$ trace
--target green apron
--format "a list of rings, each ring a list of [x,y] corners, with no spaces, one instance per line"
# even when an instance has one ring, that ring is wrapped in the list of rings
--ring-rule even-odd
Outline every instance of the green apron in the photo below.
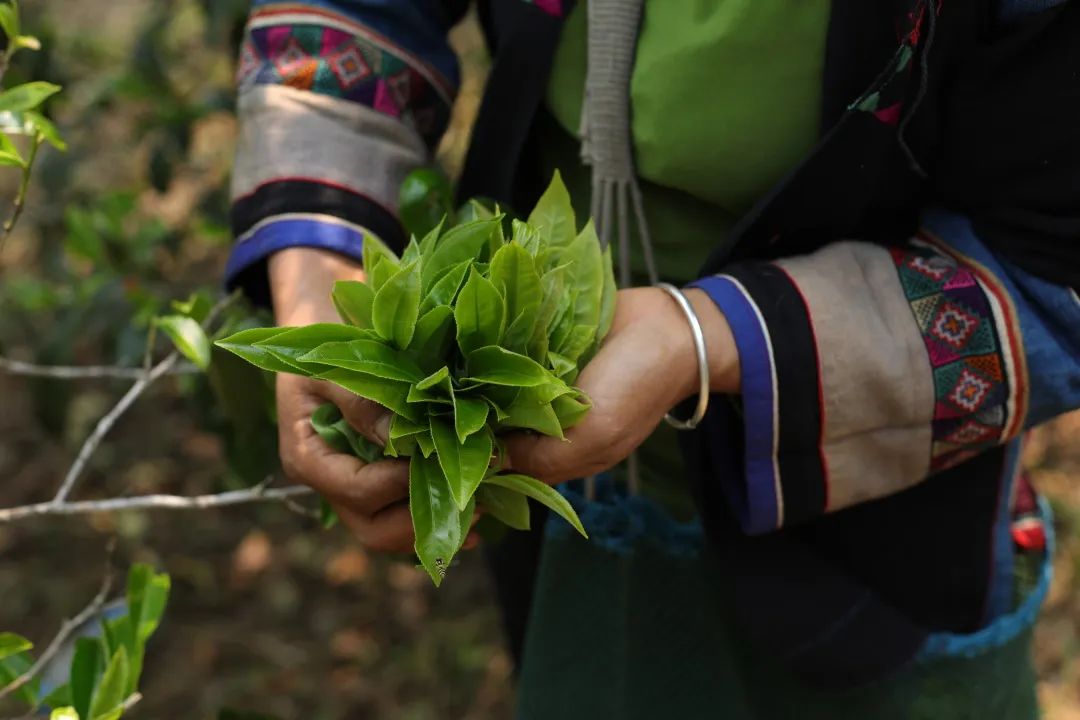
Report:
[[[1028,632],[1017,632],[985,651],[926,656],[901,672],[865,687],[836,694],[808,686],[786,672],[777,659],[760,654],[741,639],[728,609],[730,574],[708,547],[690,501],[673,431],[663,426],[641,449],[644,495],[627,498],[617,472],[600,480],[595,500],[587,503],[575,483],[562,487],[590,531],[591,541],[579,539],[558,519],[549,520],[526,641],[519,690],[518,718],[533,720],[696,718],[759,720],[798,718],[908,719],[999,718],[1025,720],[1036,716]],[[679,284],[692,279],[705,257],[747,209],[805,155],[816,142],[829,0],[648,0],[645,9],[631,86],[635,156],[661,277]],[[545,114],[537,123],[548,163],[563,173],[581,218],[588,214],[589,171],[579,161],[577,134],[585,76],[586,24],[583,0],[567,20],[555,61]],[[639,277],[644,275],[642,256],[636,250],[631,261]]]

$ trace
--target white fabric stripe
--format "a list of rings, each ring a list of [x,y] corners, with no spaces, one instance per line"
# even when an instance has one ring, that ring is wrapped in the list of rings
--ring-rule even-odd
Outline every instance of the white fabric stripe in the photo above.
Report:
[[[728,275],[721,276],[729,280],[744,296],[752,309],[757,320],[768,350],[770,375],[772,387],[772,455],[771,460],[773,467],[774,489],[777,506],[777,528],[783,527],[784,521],[784,504],[778,460],[778,445],[779,439],[778,416],[778,383],[773,346],[769,330],[757,305],[748,291],[736,278]]]
[[[344,19],[338,19],[322,14],[296,12],[270,15],[261,17],[257,14],[248,22],[248,29],[256,29],[279,25],[296,24],[321,25],[352,34],[359,35],[381,49],[399,56],[405,61],[435,88],[441,99],[448,105],[453,105],[454,93],[449,82],[444,78],[427,63],[401,46],[391,43],[386,39],[361,25]]]
[[[279,85],[254,85],[240,94],[238,105],[240,124],[231,190],[234,199],[248,196],[266,183],[286,179],[306,179],[342,187],[368,198],[392,213],[396,211],[400,186],[407,173],[427,162],[428,148],[415,129],[397,119],[352,102]]]
[[[235,241],[237,245],[248,240],[265,227],[281,221],[305,220],[344,227],[363,235],[372,233],[368,229],[332,215],[312,213],[286,213],[265,218],[257,223]]]
[[[983,281],[976,272],[972,272],[978,285],[991,306],[995,327],[998,337],[1000,350],[1005,366],[1006,377],[1008,378],[1009,394],[1006,404],[1006,417],[1002,429],[1006,430],[1012,427],[1018,413],[1019,387],[1017,362],[1013,355],[1010,330],[1008,323],[1008,312],[1002,306],[996,294]],[[1012,438],[1002,438],[1003,441]]]

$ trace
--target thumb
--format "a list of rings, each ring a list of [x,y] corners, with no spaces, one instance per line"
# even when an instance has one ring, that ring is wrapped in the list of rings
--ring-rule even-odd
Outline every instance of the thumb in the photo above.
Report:
[[[376,403],[361,397],[345,389],[330,383],[322,383],[321,393],[325,399],[337,406],[346,420],[357,432],[381,446],[385,446],[389,436],[389,431],[392,414],[390,410]]]

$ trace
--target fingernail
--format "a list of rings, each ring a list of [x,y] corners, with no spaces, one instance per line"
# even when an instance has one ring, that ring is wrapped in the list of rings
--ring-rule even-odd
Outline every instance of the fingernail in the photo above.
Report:
[[[385,445],[389,438],[391,419],[391,414],[387,413],[380,416],[376,421],[374,427],[374,433],[380,444]]]

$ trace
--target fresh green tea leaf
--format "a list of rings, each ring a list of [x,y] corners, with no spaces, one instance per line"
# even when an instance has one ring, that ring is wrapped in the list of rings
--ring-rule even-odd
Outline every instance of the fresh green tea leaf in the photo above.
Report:
[[[421,314],[439,305],[452,305],[455,300],[471,264],[469,261],[463,261],[449,268],[430,288],[426,293],[421,303]]]
[[[294,373],[294,368],[290,365],[283,362],[262,347],[256,344],[288,331],[292,328],[273,327],[271,328],[253,328],[244,330],[216,342],[215,345],[234,354],[261,369],[272,372]]]
[[[504,427],[530,429],[552,437],[564,438],[562,427],[549,399],[543,399],[542,394],[545,386],[523,388],[515,401],[506,409],[507,417],[500,423]]]
[[[325,403],[317,408],[312,414],[310,420],[312,427],[323,442],[333,450],[339,453],[347,453],[351,451],[351,446],[348,439],[339,429],[337,425],[342,419],[342,415],[339,409],[332,403]]]
[[[362,328],[372,328],[372,309],[374,298],[374,292],[370,286],[360,281],[337,281],[334,286],[332,294],[332,299],[343,322]]]
[[[485,248],[491,233],[495,231],[499,221],[494,219],[479,221],[455,227],[445,232],[436,244],[430,256],[424,260],[422,288],[425,294],[450,268],[464,261],[475,261],[481,258],[481,250]]]
[[[171,315],[156,318],[155,323],[172,341],[178,351],[201,369],[205,370],[209,367],[211,355],[210,341],[200,324],[192,318],[181,315]]]
[[[450,424],[431,417],[431,435],[434,442],[439,463],[448,482],[458,508],[464,510],[469,500],[484,477],[490,464],[493,450],[493,441],[489,432],[478,432],[466,438],[464,442],[459,442],[456,432]]]
[[[615,279],[611,251],[611,247],[609,246],[603,250],[601,262],[603,273],[603,289],[601,295],[600,310],[597,330],[594,343],[586,355],[582,358],[585,363],[591,360],[599,349],[601,343],[611,329],[615,313],[617,298],[617,284]]]
[[[591,404],[586,396],[580,392],[576,394],[564,395],[552,400],[552,407],[563,429],[569,429],[581,421],[591,408]]]
[[[491,281],[502,293],[505,303],[507,320],[511,322],[503,342],[505,348],[522,353],[532,336],[539,314],[542,299],[541,278],[535,267],[533,258],[523,247],[509,243],[495,253],[490,264],[489,276]]]
[[[407,265],[420,259],[421,255],[419,246],[414,235],[412,236],[406,247],[405,251],[402,255],[401,261],[402,265]]]
[[[388,346],[381,341],[369,340],[354,340],[345,342],[333,342],[325,343],[298,358],[301,363],[310,363],[360,372],[384,379],[413,383],[424,377],[424,372],[407,355]]]
[[[415,550],[423,566],[436,586],[440,585],[454,556],[462,544],[462,537],[459,510],[454,501],[449,484],[437,459],[414,455],[410,462],[409,503],[415,534]]]
[[[573,325],[598,326],[600,321],[602,297],[604,292],[604,279],[603,256],[593,222],[590,221],[576,238],[567,248],[561,259],[567,264],[566,272],[567,287],[576,297],[573,307]]]
[[[530,358],[507,350],[497,346],[486,346],[478,349],[469,354],[467,361],[468,376],[464,381],[516,387],[526,387],[544,384],[554,379],[551,373]]]
[[[478,489],[475,497],[478,504],[491,515],[511,528],[519,530],[530,530],[530,515],[527,497],[513,490],[490,483],[484,483]]]
[[[420,420],[420,415],[416,408],[408,403],[407,399],[410,387],[408,383],[387,380],[351,370],[335,369],[318,375],[317,377],[340,386],[358,395],[381,405],[415,422]]]
[[[383,339],[393,342],[400,350],[408,347],[414,334],[419,312],[420,300],[420,265],[415,261],[404,267],[375,294],[372,311],[373,327]]]
[[[268,352],[278,360],[293,367],[289,372],[304,374],[316,374],[326,370],[327,366],[302,361],[301,357],[325,343],[370,339],[370,331],[347,325],[326,323],[320,323],[301,327],[288,328],[256,343],[258,347]]]
[[[400,261],[395,253],[379,238],[370,232],[364,234],[362,253],[362,263],[369,280],[372,284],[373,290],[377,290],[381,285],[374,282],[372,275],[380,261],[385,260],[389,263],[386,270],[391,276],[400,266]]]
[[[548,245],[561,246],[569,245],[574,239],[576,234],[576,224],[573,207],[567,190],[557,170],[552,181],[527,219],[527,224],[539,232],[542,240]]]
[[[556,349],[556,353],[573,362],[577,367],[577,361],[593,346],[597,331],[596,326],[575,325],[571,328],[569,333]]]
[[[54,709],[50,714],[50,720],[80,720],[80,716],[74,708],[69,706],[70,707],[62,707]]]
[[[378,292],[388,282],[400,272],[401,267],[398,261],[382,256],[377,256],[373,261],[374,265],[366,266],[367,279],[374,292]]]
[[[457,330],[457,343],[463,354],[467,354],[482,347],[498,345],[504,333],[506,320],[506,308],[502,296],[496,287],[473,268],[458,298],[454,313]]]
[[[535,258],[541,247],[541,241],[540,234],[533,228],[520,220],[514,219],[511,226],[512,230],[511,242],[525,249],[529,254]]]
[[[493,475],[485,479],[485,483],[503,487],[525,495],[541,503],[562,517],[569,523],[584,537],[589,537],[575,511],[568,501],[552,487],[536,479],[524,475],[511,474],[507,475]]]
[[[489,413],[488,403],[483,398],[474,398],[454,396],[454,411],[455,429],[460,443],[464,443],[466,438],[479,431],[485,426]]]
[[[439,305],[422,314],[417,322],[412,341],[408,349],[409,355],[426,371],[430,371],[444,361],[455,339],[453,309],[446,305]]]

